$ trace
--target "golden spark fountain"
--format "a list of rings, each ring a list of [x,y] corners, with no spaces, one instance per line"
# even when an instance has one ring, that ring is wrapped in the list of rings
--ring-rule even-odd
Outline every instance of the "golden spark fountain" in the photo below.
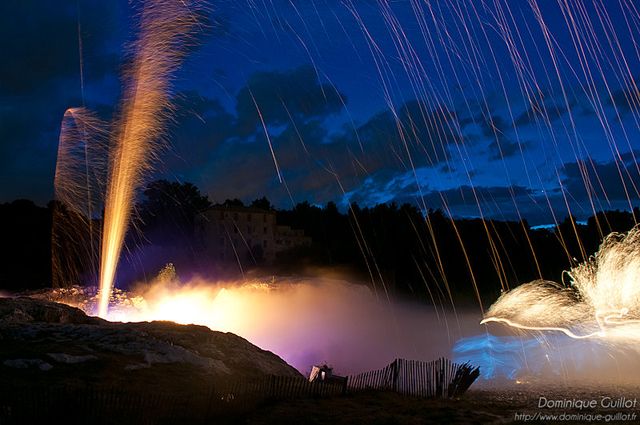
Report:
[[[108,169],[108,184],[106,193],[104,223],[101,254],[99,315],[103,317],[107,314],[110,296],[114,283],[117,266],[129,221],[135,194],[146,172],[150,169],[162,140],[164,124],[171,110],[170,97],[170,82],[182,59],[191,34],[197,25],[196,2],[169,0],[156,0],[145,3],[141,15],[138,39],[132,44],[133,60],[126,74],[126,88],[119,119],[113,136]]]

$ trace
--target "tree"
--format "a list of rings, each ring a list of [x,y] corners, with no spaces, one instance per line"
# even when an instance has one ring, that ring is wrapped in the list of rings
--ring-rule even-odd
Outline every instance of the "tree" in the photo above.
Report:
[[[196,216],[211,207],[211,203],[206,195],[202,195],[197,187],[190,183],[170,182],[166,180],[158,180],[149,184],[144,192],[145,198],[139,206],[143,232],[149,240],[160,242],[178,237],[185,237],[189,238],[193,235]]]
[[[250,206],[253,208],[257,208],[270,211],[275,209],[274,208],[273,206],[270,202],[267,197],[263,197],[253,201]]]
[[[240,200],[236,198],[232,199],[228,199],[224,201],[222,205],[224,206],[231,207],[244,207],[244,203]]]

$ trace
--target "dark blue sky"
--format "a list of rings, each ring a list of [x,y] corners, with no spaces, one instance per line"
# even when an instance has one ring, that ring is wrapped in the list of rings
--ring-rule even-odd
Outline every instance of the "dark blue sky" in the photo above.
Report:
[[[153,176],[194,182],[216,202],[231,197],[249,200],[265,195],[281,208],[305,200],[322,205],[331,200],[343,206],[351,200],[363,205],[390,201],[415,203],[424,208],[447,208],[455,216],[517,218],[520,214],[535,225],[566,216],[568,211],[582,218],[599,209],[625,209],[638,204],[639,95],[635,83],[640,66],[636,45],[640,16],[632,1],[591,1],[586,5],[560,2],[482,1],[263,0],[211,1],[210,19],[177,77],[174,96],[178,111],[169,131],[170,146]],[[66,108],[82,105],[80,63],[83,67],[85,104],[107,119],[113,114],[121,92],[120,69],[126,60],[123,45],[135,35],[135,10],[128,1],[4,1],[0,6],[0,201],[29,197],[42,205],[51,199],[60,121]],[[252,96],[262,113],[282,178],[281,183]],[[79,55],[78,28],[83,52]]]

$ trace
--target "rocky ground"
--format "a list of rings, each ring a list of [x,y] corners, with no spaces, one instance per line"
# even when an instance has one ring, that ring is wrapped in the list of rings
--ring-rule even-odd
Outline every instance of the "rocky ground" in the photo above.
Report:
[[[186,385],[190,387],[205,386],[218,379],[271,375],[300,376],[299,372],[273,353],[260,349],[237,335],[212,331],[205,327],[192,325],[184,326],[169,322],[133,323],[111,323],[98,318],[88,316],[80,310],[66,305],[28,298],[0,298],[0,372],[3,378],[0,382],[0,386],[34,385],[39,382],[49,385],[99,384],[105,386],[151,384],[166,391],[177,390]]]

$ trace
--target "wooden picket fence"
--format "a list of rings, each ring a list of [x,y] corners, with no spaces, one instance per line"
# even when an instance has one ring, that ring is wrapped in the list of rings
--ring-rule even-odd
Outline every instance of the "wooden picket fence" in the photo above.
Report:
[[[456,364],[445,358],[441,358],[430,362],[398,359],[382,369],[371,371],[348,377],[348,391],[354,391],[368,389],[393,391],[408,396],[423,398],[451,398],[463,394],[479,376],[479,368],[473,368],[469,363],[461,364]]]
[[[469,363],[457,364],[444,357],[430,362],[397,359],[384,368],[355,375],[324,381],[311,382],[297,377],[270,376],[244,380],[239,380],[216,385],[215,390],[217,397],[231,401],[237,398],[266,399],[276,400],[284,399],[337,396],[367,390],[393,391],[403,395],[421,398],[451,398],[463,394],[479,376],[479,368],[473,368]]]
[[[159,392],[141,392],[124,388],[74,387],[0,388],[0,425],[30,423],[52,423],[62,419],[68,425],[86,423],[87,418],[92,418],[93,425],[185,423],[204,424],[227,417],[230,423],[266,401],[312,398],[338,397],[363,391],[393,391],[406,396],[425,398],[443,398],[459,396],[466,391],[479,375],[479,370],[466,363],[460,365],[443,358],[429,362],[414,361],[398,359],[382,369],[321,382],[311,382],[301,377],[266,376],[213,382],[208,391],[188,392],[181,394],[170,394]]]
[[[264,377],[244,379],[214,384],[214,392],[219,399],[231,402],[239,397],[243,398],[266,399],[273,400],[303,398],[324,397],[329,397],[347,394],[347,379],[339,382],[310,382],[306,379],[298,377],[276,376],[266,376]]]
[[[93,425],[154,424],[164,424],[187,423],[191,424],[232,423],[265,402],[299,399],[312,399],[342,396],[347,392],[346,382],[310,382],[303,377],[265,376],[227,380],[215,380],[207,390],[195,392],[186,389],[184,393],[173,394],[164,392],[159,388],[144,392],[123,387],[52,387],[42,386],[17,390],[9,388],[0,389],[0,425],[19,425],[29,423],[63,423],[67,425],[84,424],[90,421]],[[227,421],[220,422],[221,418]]]
[[[270,376],[244,380],[239,380],[216,385],[215,394],[219,398],[230,402],[238,398],[261,399],[269,399],[273,400],[284,399],[337,396],[367,390],[393,391],[403,395],[421,398],[451,398],[463,394],[479,376],[479,368],[473,368],[469,363],[457,364],[444,357],[430,362],[397,359],[384,368],[323,382],[319,381],[313,382],[295,377]]]

